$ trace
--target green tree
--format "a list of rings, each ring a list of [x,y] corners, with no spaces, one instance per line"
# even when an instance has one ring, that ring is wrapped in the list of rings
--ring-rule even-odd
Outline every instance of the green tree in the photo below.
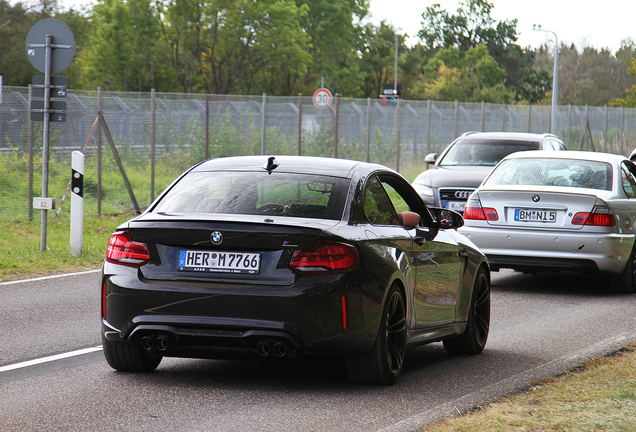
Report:
[[[365,28],[363,33],[364,37],[364,42],[361,47],[361,70],[365,78],[362,89],[363,93],[362,96],[376,98],[382,93],[384,83],[394,83],[395,69],[395,54],[396,32],[394,28],[382,21],[378,27],[368,24]],[[399,52],[398,66],[405,57],[406,48],[404,44],[404,36],[398,36],[398,54]]]
[[[433,51],[443,47],[455,47],[463,53],[480,45],[485,45],[490,49],[499,46],[506,46],[515,43],[517,39],[516,28],[517,20],[496,22],[490,15],[494,5],[486,0],[466,0],[461,2],[456,14],[450,14],[441,8],[440,4],[436,3],[428,7],[422,15],[423,20],[422,27],[417,36]]]
[[[31,84],[33,75],[41,74],[31,64],[28,60],[25,53],[25,43],[28,32],[35,23],[46,18],[56,18],[64,22],[69,26],[75,37],[77,47],[76,51],[81,50],[87,19],[75,11],[61,12],[57,1],[45,0],[35,3],[18,2],[12,5],[6,0],[0,0],[0,41],[0,75],[3,75],[3,85],[25,86]],[[69,83],[74,83],[69,75]]]
[[[25,55],[24,48],[24,43],[27,34],[30,28],[35,22],[35,18],[25,10],[22,3],[18,3],[12,6],[7,0],[0,0],[0,37],[3,42],[0,45],[0,75],[3,75],[3,81],[4,85],[15,85],[24,86],[31,83],[31,78],[35,70],[31,65]]]
[[[267,91],[276,94],[289,94],[295,90],[298,78],[306,74],[311,61],[309,36],[303,31],[300,22],[307,12],[307,6],[298,6],[291,0],[264,0],[256,2],[249,0],[225,1],[214,6],[209,12],[212,17],[210,28],[205,31],[211,37],[203,41],[201,64],[206,92],[225,94],[229,93],[252,94]]]
[[[133,39],[131,34],[132,18],[126,3],[122,0],[100,0],[93,8],[92,16],[93,28],[89,42],[77,60],[82,68],[82,84],[87,87],[94,88],[101,86],[107,90],[121,90],[126,91],[130,90],[130,79],[134,73]]]
[[[84,88],[102,87],[107,90],[136,91],[149,91],[154,88],[160,91],[170,91],[175,89],[173,78],[174,74],[173,70],[167,67],[167,47],[159,36],[159,16],[150,0],[99,0],[93,8],[90,16],[92,23],[90,37],[77,60],[82,70],[80,82]]]
[[[311,39],[311,46],[309,51],[313,59],[312,65],[305,76],[301,87],[305,93],[309,93],[320,86],[323,76],[325,81],[325,85],[334,93],[350,96],[361,95],[366,86],[360,60],[359,49],[364,39],[365,27],[360,23],[368,13],[368,2],[364,0],[296,0],[298,5],[306,5],[307,13],[301,19],[301,26]]]
[[[430,59],[426,74],[413,91],[422,99],[446,100],[450,101],[455,100],[478,102],[482,101],[486,102],[499,103],[503,102],[510,103],[512,99],[511,93],[507,91],[503,83],[505,72],[490,55],[486,47],[483,45],[470,49],[462,56],[457,48],[445,48],[440,50],[436,56]]]
[[[600,49],[588,46],[580,49],[573,44],[569,45],[562,44],[559,48],[559,103],[563,104],[603,106],[621,98],[624,94],[625,89],[636,83],[633,76],[629,72],[629,59],[634,53],[627,43],[614,56],[609,49],[604,48]],[[553,52],[544,45],[537,50],[534,63],[538,69],[553,67],[554,58]]]
[[[506,89],[502,94],[499,90],[485,92],[489,85],[482,86],[477,94],[483,94],[491,99],[501,97],[507,100],[512,97],[514,101],[536,103],[545,98],[545,92],[550,89],[550,81],[547,70],[538,70],[533,67],[529,57],[517,44],[517,20],[496,21],[491,16],[494,5],[486,0],[467,0],[461,3],[456,13],[452,14],[441,8],[440,3],[429,6],[422,15],[423,23],[418,35],[431,53],[436,53],[445,48],[456,48],[462,55],[479,46],[485,46],[491,57],[505,73],[505,81],[502,82]],[[444,59],[445,66],[450,67],[448,59]],[[430,64],[427,68],[430,73]]]

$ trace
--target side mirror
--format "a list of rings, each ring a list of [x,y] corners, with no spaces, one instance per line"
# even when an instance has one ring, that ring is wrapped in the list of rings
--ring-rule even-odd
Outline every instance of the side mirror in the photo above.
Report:
[[[441,229],[456,229],[464,225],[464,219],[458,212],[451,210],[440,208],[429,208],[432,214],[435,219],[436,226]]]
[[[419,225],[420,221],[420,215],[417,213],[408,211],[404,212],[398,213],[398,221],[405,229],[409,230],[413,229]]]
[[[428,154],[425,158],[425,163],[429,165],[435,164],[438,158],[438,154],[436,153],[430,153],[432,154]]]

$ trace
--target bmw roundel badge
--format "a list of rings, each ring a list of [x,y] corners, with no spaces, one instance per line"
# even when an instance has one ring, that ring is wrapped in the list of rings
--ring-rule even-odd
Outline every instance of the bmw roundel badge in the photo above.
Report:
[[[223,236],[221,232],[219,231],[213,231],[210,237],[213,244],[221,244],[223,240]]]
[[[540,200],[540,196],[538,195],[533,195],[532,197],[532,201],[535,202],[541,201]]]

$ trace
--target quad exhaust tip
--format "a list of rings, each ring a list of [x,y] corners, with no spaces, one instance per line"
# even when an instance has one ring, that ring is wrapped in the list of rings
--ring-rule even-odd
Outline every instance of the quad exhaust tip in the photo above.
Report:
[[[145,336],[141,339],[140,343],[142,347],[146,350],[150,350],[154,348],[158,349],[160,351],[166,351],[169,347],[169,340],[168,336],[164,335],[154,336],[156,335],[148,335],[150,336]]]
[[[257,344],[256,349],[259,355],[266,357],[272,355],[279,357],[296,358],[298,354],[296,350],[287,343],[282,341],[274,341],[269,340],[265,341],[262,341]]]
[[[263,357],[273,356],[282,358],[286,357],[295,359],[298,355],[297,350],[286,342],[282,341],[268,340],[261,340],[256,346],[256,350],[259,355]],[[165,351],[170,348],[170,339],[168,335],[159,334],[161,335],[150,334],[142,337],[140,343],[142,348],[148,351],[152,350]]]

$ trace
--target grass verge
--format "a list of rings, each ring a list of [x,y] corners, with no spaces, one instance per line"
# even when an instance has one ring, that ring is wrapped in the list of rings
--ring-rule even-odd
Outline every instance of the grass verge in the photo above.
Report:
[[[101,264],[104,258],[109,237],[118,225],[134,216],[133,214],[125,214],[113,216],[86,216],[84,222],[82,256],[78,257],[71,256],[70,249],[70,218],[62,216],[56,217],[50,214],[47,222],[46,249],[43,253],[40,249],[41,241],[41,220],[38,216],[32,220],[13,221],[9,222],[0,221],[0,281],[7,281],[98,268]]]
[[[479,408],[470,413],[456,418],[441,420],[429,427],[423,428],[422,432],[538,431],[636,431],[636,343],[613,355],[588,361],[580,367],[561,376],[549,379],[536,384],[527,390]]]

